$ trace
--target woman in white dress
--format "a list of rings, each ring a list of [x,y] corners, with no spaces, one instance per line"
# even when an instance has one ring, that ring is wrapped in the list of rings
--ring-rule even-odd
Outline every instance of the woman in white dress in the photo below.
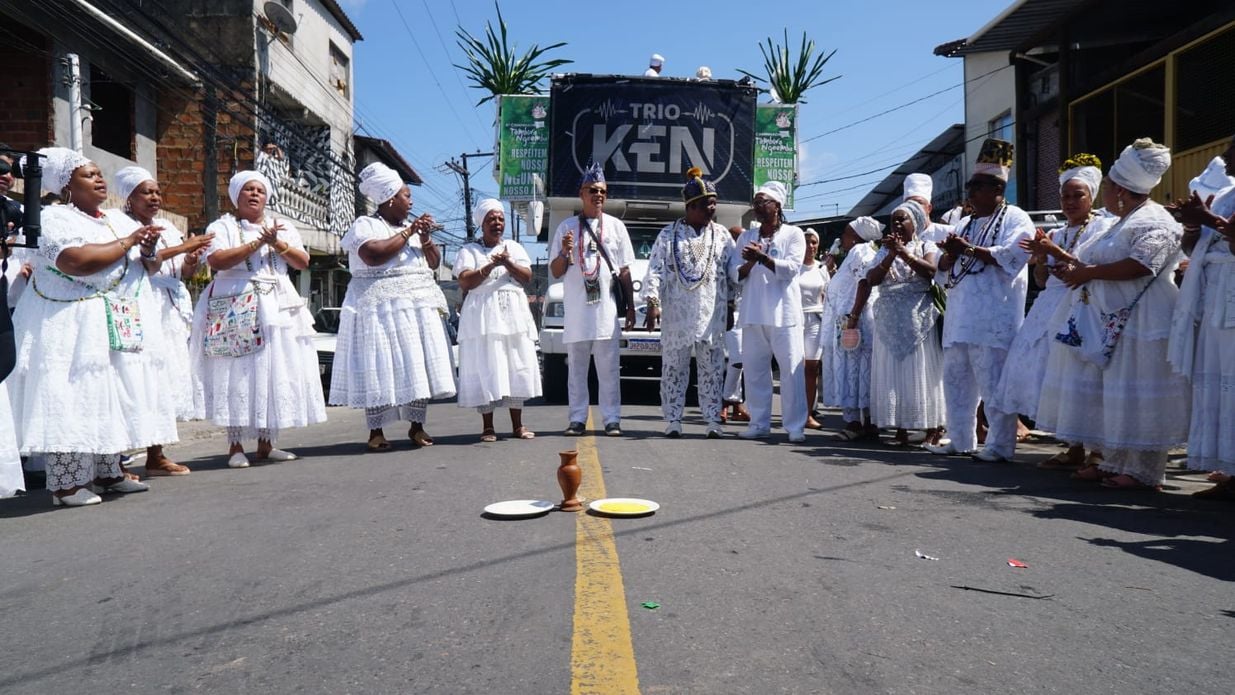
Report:
[[[1056,433],[1060,439],[1102,450],[1106,459],[1087,465],[1072,475],[1081,480],[1101,481],[1105,487],[1158,489],[1163,481],[1168,450],[1186,441],[1190,395],[1185,377],[1173,373],[1167,359],[1167,346],[1178,289],[1169,279],[1179,261],[1181,229],[1168,212],[1147,195],[1170,166],[1170,149],[1142,138],[1124,150],[1109,171],[1102,188],[1105,208],[1119,218],[1100,236],[1081,246],[1077,263],[1060,264],[1053,272],[1073,290],[1057,311],[1054,321],[1060,335],[1051,346],[1038,411],[1039,426]],[[1100,328],[1113,314],[1127,314],[1124,330],[1112,347]],[[1090,343],[1108,346],[1096,360],[1108,359],[1104,368],[1084,358]],[[1092,324],[1079,312],[1094,312]],[[1099,326],[1097,331],[1086,330],[1087,325]]]
[[[991,403],[1002,412],[1022,414],[1035,421],[1050,347],[1058,330],[1053,318],[1060,304],[1069,294],[1068,287],[1058,278],[1050,274],[1050,269],[1061,263],[1077,263],[1078,248],[1100,235],[1115,222],[1115,217],[1094,213],[1093,206],[1102,182],[1101,161],[1093,155],[1079,154],[1066,161],[1060,171],[1060,193],[1062,210],[1067,220],[1067,226],[1047,234],[1039,230],[1032,239],[1021,241],[1021,247],[1029,253],[1034,270],[1034,281],[1043,289],[1038,295],[1010,347],[998,388]],[[1040,463],[1043,469],[1078,468],[1088,462],[1095,463],[1102,458],[1101,452],[1092,452],[1087,460],[1083,443],[1075,442],[1066,450]]]
[[[481,442],[497,441],[492,412],[498,407],[509,407],[513,438],[532,439],[536,434],[522,423],[522,407],[525,400],[541,396],[541,382],[536,352],[537,328],[529,308],[524,286],[532,280],[531,260],[524,248],[516,242],[504,239],[504,212],[501,201],[486,198],[478,203],[472,213],[476,225],[482,232],[480,241],[464,245],[456,255],[453,271],[466,295],[459,319],[459,407],[477,408],[482,418]]]
[[[870,217],[858,217],[847,226],[839,240],[844,257],[826,289],[826,307],[824,319],[826,346],[825,350],[823,401],[825,406],[840,408],[845,425],[837,437],[843,441],[874,440],[878,438],[878,428],[872,424],[870,416],[871,354],[874,331],[870,305],[864,307],[855,326],[864,339],[851,348],[842,347],[840,337],[855,299],[860,281],[865,278],[878,251],[874,242],[881,238],[885,225]]]
[[[331,403],[364,410],[369,431],[368,450],[376,453],[392,449],[384,434],[384,426],[403,420],[410,422],[408,435],[415,446],[432,446],[433,440],[424,429],[429,399],[450,398],[456,391],[449,342],[442,319],[448,306],[432,272],[440,263],[440,252],[429,236],[435,220],[427,213],[408,223],[412,202],[410,190],[396,171],[379,162],[368,166],[360,173],[360,191],[377,205],[377,213],[356,219],[342,241],[352,275],[342,307],[330,393]]]
[[[1230,386],[1235,379],[1235,285],[1235,185],[1220,192],[1207,210],[1202,198],[1196,195],[1184,206],[1173,206],[1185,223],[1182,244],[1190,259],[1178,300],[1169,345],[1169,359],[1177,373],[1189,377],[1192,385],[1191,419],[1188,437],[1188,465],[1189,469],[1210,471],[1214,487],[1196,492],[1194,496],[1230,500],[1235,498],[1235,392]],[[1224,153],[1226,174],[1235,174],[1235,143],[1234,139]]]
[[[257,438],[256,460],[291,461],[296,455],[274,447],[280,430],[325,422],[326,414],[316,356],[311,340],[314,330],[308,309],[288,277],[289,267],[304,271],[310,260],[296,228],[289,221],[266,214],[266,202],[270,184],[260,172],[240,171],[229,180],[229,196],[236,210],[206,227],[213,237],[204,257],[215,275],[197,304],[192,327],[191,356],[205,418],[227,429],[230,468],[244,468],[250,466],[242,441]]]
[[[939,252],[934,244],[916,236],[930,224],[927,214],[919,203],[910,199],[892,211],[891,230],[873,261],[865,280],[859,283],[853,307],[847,318],[847,328],[854,329],[874,286],[880,290],[871,304],[875,335],[871,361],[871,414],[876,426],[896,428],[893,445],[906,446],[910,443],[908,429],[927,430],[927,443],[936,443],[945,417],[943,384],[943,352],[936,335],[936,324],[940,316],[931,290]]]
[[[131,221],[131,227],[148,226],[159,228],[158,252],[159,268],[150,275],[152,297],[159,308],[158,314],[150,319],[150,326],[162,331],[166,344],[163,385],[173,395],[169,402],[177,420],[188,420],[201,416],[195,412],[192,379],[185,377],[192,373],[189,355],[189,339],[193,313],[192,300],[183,280],[191,278],[198,268],[203,251],[214,237],[208,234],[185,238],[167,219],[155,219],[161,209],[161,195],[158,183],[150,172],[140,167],[133,166],[122,169],[116,173],[117,195],[125,201],[125,211]],[[191,473],[189,468],[173,461],[165,455],[161,443],[148,447],[145,468],[147,476],[181,476]]]
[[[161,380],[165,352],[147,272],[157,269],[157,227],[134,227],[120,211],[100,209],[108,190],[99,168],[80,154],[64,148],[44,148],[44,189],[58,194],[66,204],[44,208],[38,252],[29,258],[35,267],[29,289],[14,315],[18,362],[8,380],[21,453],[40,456],[46,464],[46,484],[54,505],[77,506],[96,504],[102,500],[94,491],[127,493],[148,490],[147,484],[126,478],[119,464],[122,451],[177,441],[174,415],[164,401],[170,396]]]
[[[812,429],[822,429],[822,424],[813,416],[820,383],[824,333],[824,293],[830,278],[825,266],[818,260],[820,237],[814,229],[807,228],[804,232],[806,249],[799,277],[799,286],[804,317],[803,330],[806,407],[807,413],[806,427]]]

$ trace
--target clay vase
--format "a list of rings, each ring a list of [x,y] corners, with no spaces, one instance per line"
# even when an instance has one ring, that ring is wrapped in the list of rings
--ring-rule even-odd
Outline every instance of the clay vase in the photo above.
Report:
[[[559,451],[560,465],[557,471],[557,480],[563,494],[563,499],[559,506],[560,511],[569,512],[578,512],[583,510],[584,506],[577,497],[577,492],[581,484],[582,472],[577,462],[578,451]]]

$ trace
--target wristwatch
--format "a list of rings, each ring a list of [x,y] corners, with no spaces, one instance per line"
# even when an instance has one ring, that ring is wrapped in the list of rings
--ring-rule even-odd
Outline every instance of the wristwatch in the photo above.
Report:
[[[966,247],[962,254],[963,255],[969,257],[974,257],[976,253],[976,247],[971,245]]]

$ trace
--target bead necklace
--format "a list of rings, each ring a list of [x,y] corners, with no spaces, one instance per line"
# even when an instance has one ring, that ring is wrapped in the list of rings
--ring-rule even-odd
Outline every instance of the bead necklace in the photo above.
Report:
[[[961,235],[965,239],[971,241],[972,245],[980,247],[989,246],[993,240],[994,233],[1002,227],[1002,222],[1008,205],[1004,201],[990,217],[987,223],[974,239],[969,236],[970,231],[977,219],[971,216]],[[986,269],[986,264],[980,262],[976,256],[963,256],[948,270],[948,279],[945,285],[945,289],[951,289],[958,285],[963,279],[971,274],[979,274]]]
[[[587,304],[594,304],[600,301],[600,285],[599,278],[601,262],[601,257],[598,252],[598,244],[604,244],[603,231],[603,213],[597,219],[597,228],[594,237],[590,232],[590,226],[582,215],[578,216],[579,235],[580,237],[575,245],[577,260],[576,264],[579,268],[583,276]],[[593,254],[594,263],[590,270],[587,265],[585,249]],[[588,237],[585,244],[584,234]]]
[[[1088,225],[1094,217],[1094,213],[1090,212],[1084,222],[1080,226],[1075,235],[1070,239],[1068,244],[1064,251],[1070,254],[1077,245],[1081,237],[1086,230]]]
[[[692,292],[698,290],[709,277],[714,258],[715,235],[712,231],[710,222],[695,239],[683,238],[683,244],[679,244],[679,229],[685,220],[679,219],[674,223],[671,241],[673,262],[675,273],[686,290]],[[685,246],[687,258],[684,265],[679,246]]]

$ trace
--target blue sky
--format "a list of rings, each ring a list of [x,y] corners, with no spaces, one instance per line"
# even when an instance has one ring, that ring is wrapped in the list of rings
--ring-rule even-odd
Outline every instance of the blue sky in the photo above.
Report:
[[[808,93],[799,115],[801,158],[798,215],[844,213],[892,168],[952,124],[963,121],[962,60],[933,56],[934,46],[969,36],[999,13],[1009,2],[985,5],[956,0],[860,2],[784,0],[767,4],[718,0],[706,3],[565,2],[560,0],[502,1],[502,12],[518,49],[564,41],[568,44],[549,55],[575,61],[563,70],[578,72],[640,74],[653,51],[666,57],[665,75],[687,77],[706,64],[717,77],[738,78],[737,67],[762,75],[760,43],[787,30],[794,46],[804,30],[820,49],[837,50],[824,73],[843,77]],[[427,210],[453,230],[462,230],[462,204],[458,177],[438,172],[441,163],[464,152],[493,150],[494,105],[474,106],[482,96],[452,64],[464,62],[454,36],[458,25],[480,37],[486,20],[496,23],[493,0],[340,0],[365,38],[355,46],[356,119],[361,133],[390,139],[427,181],[413,192],[418,212]],[[482,160],[472,184],[487,195],[498,192],[488,163]],[[809,139],[873,116],[870,120],[815,139]]]

